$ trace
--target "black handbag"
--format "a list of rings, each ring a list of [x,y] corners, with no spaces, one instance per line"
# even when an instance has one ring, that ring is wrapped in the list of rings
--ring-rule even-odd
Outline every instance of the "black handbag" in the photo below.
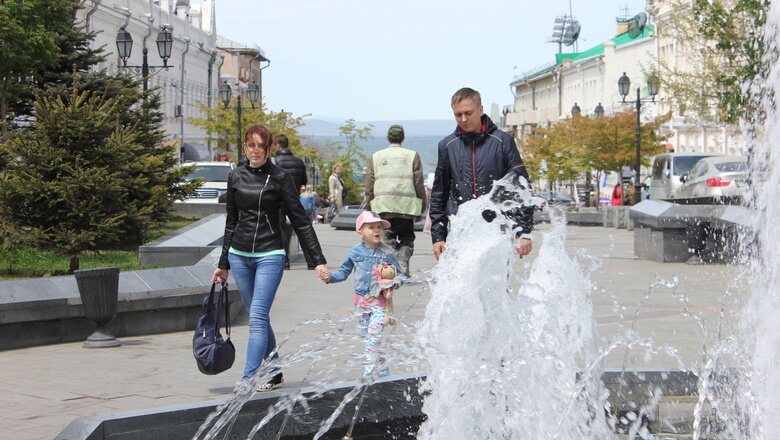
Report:
[[[216,283],[212,283],[211,290],[208,296],[204,299],[202,316],[198,319],[193,338],[193,353],[199,370],[203,373],[209,375],[217,374],[230,368],[235,360],[235,348],[230,339],[230,321],[228,295],[228,282],[223,282],[215,303],[215,293]],[[220,316],[224,310],[226,338],[223,338],[220,332]]]

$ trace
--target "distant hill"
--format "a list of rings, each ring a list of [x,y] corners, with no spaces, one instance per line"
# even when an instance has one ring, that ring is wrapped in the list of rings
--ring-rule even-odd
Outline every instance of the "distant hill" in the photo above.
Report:
[[[373,125],[372,135],[376,138],[384,138],[389,127],[394,124],[399,124],[403,126],[407,137],[416,136],[445,136],[454,130],[456,124],[454,120],[408,120],[406,121],[356,121],[357,127],[364,127],[369,124]],[[332,137],[339,136],[339,128],[344,122],[335,122],[331,120],[327,120],[312,118],[303,119],[305,126],[301,128],[301,133],[308,136],[328,136]]]

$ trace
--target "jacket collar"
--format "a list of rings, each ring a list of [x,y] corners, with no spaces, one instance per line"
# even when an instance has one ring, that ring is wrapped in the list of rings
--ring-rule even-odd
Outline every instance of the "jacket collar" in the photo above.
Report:
[[[489,117],[484,113],[481,118],[482,122],[482,127],[479,133],[464,133],[458,125],[455,131],[456,136],[461,137],[465,143],[482,143],[488,135],[494,132],[498,128]]]
[[[250,171],[251,172],[257,173],[258,172],[269,173],[274,165],[272,164],[270,156],[264,164],[257,168],[254,168],[250,166],[248,160],[245,165],[246,169]]]

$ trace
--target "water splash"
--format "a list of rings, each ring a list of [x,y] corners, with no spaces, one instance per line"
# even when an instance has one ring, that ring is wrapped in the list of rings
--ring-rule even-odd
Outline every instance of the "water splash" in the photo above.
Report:
[[[512,224],[502,216],[489,223],[483,219],[482,212],[512,209],[512,203],[533,202],[529,192],[505,180],[496,183],[493,193],[461,205],[458,214],[452,217],[446,252],[432,272],[431,297],[418,333],[418,340],[429,363],[427,379],[422,387],[427,394],[423,409],[428,418],[417,433],[420,439],[483,438],[530,438],[537,439],[610,438],[613,433],[604,413],[606,393],[600,381],[602,366],[590,300],[592,285],[587,272],[564,250],[565,222],[559,215],[552,214],[553,231],[547,233],[525,281],[517,277],[514,271],[516,256],[508,231]],[[513,202],[504,200],[498,208],[494,203],[496,188],[516,193]],[[519,279],[519,286],[512,283]]]
[[[780,326],[777,321],[780,314],[780,274],[778,270],[780,234],[780,157],[777,150],[780,137],[780,113],[777,100],[780,95],[780,63],[777,56],[780,46],[778,39],[778,27],[780,23],[780,4],[773,2],[770,6],[765,30],[766,54],[764,62],[768,69],[765,83],[752,85],[751,93],[758,96],[765,112],[766,120],[761,123],[755,123],[747,132],[755,136],[750,142],[753,184],[750,199],[755,210],[753,229],[756,233],[755,241],[748,239],[752,247],[750,287],[752,294],[743,314],[742,339],[748,353],[749,362],[742,381],[746,384],[740,391],[735,413],[747,425],[743,431],[753,440],[777,438],[780,427],[780,374],[777,367],[780,360]]]

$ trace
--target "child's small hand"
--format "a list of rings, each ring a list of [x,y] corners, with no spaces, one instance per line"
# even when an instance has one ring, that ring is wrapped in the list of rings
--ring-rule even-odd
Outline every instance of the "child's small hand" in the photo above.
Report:
[[[330,273],[326,266],[324,265],[320,265],[316,267],[316,268],[318,275],[319,280],[324,281],[322,282],[327,283],[330,281],[331,277]]]

